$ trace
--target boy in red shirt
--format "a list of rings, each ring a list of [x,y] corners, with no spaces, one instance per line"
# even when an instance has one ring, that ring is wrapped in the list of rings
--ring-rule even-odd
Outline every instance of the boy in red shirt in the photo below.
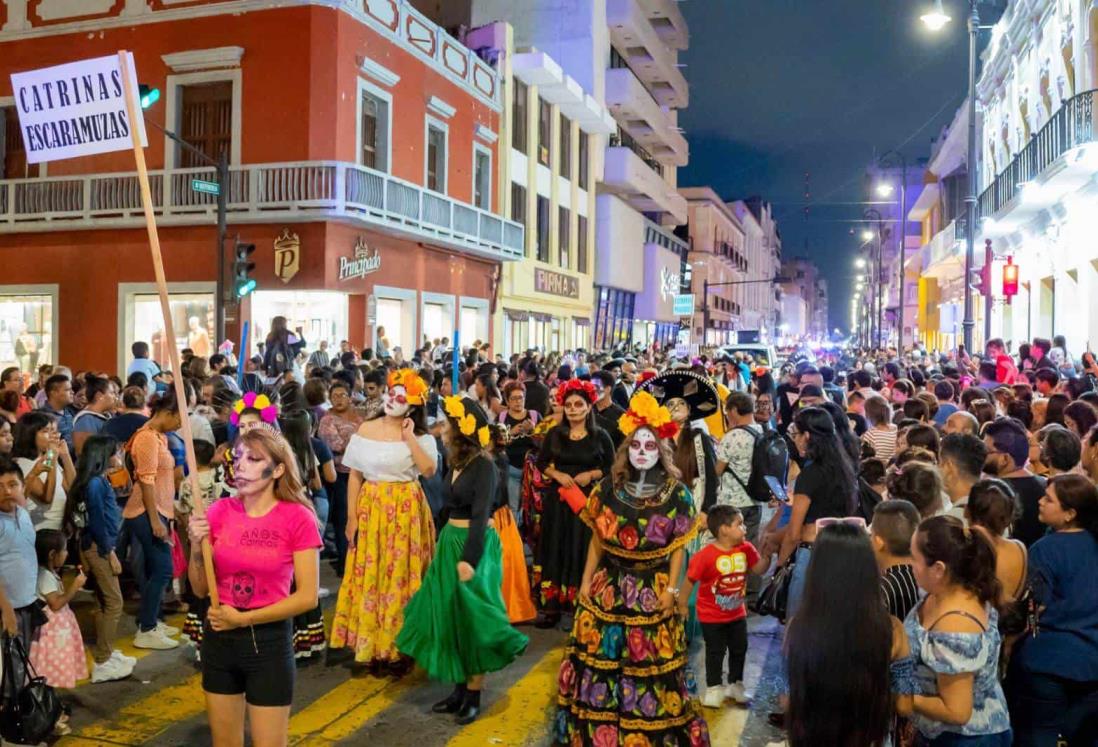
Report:
[[[690,559],[686,581],[679,595],[679,611],[684,617],[693,584],[698,583],[696,610],[702,628],[706,652],[706,692],[701,704],[707,707],[719,708],[727,697],[742,705],[748,701],[742,681],[748,643],[744,597],[747,573],[764,574],[770,565],[770,557],[761,558],[757,550],[746,538],[743,515],[737,508],[727,505],[716,505],[707,514],[707,527],[715,539]],[[726,652],[729,656],[728,687],[721,687]]]

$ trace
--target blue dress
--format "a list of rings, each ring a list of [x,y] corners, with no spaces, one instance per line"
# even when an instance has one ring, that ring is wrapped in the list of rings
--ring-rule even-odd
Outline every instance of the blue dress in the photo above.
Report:
[[[970,673],[974,674],[972,715],[967,723],[960,726],[939,722],[917,713],[913,714],[912,719],[920,733],[925,737],[932,740],[947,732],[971,737],[998,734],[1009,731],[1010,723],[1005,697],[998,678],[998,664],[1001,640],[998,628],[998,613],[989,605],[987,627],[982,633],[959,633],[926,630],[918,617],[924,603],[925,597],[914,606],[903,623],[915,667],[916,694],[927,696],[938,696],[937,678],[939,674],[952,675]]]

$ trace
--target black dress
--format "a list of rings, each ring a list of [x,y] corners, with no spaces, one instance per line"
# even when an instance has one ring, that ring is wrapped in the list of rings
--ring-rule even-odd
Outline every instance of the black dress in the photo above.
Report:
[[[571,609],[582,578],[591,531],[559,496],[557,483],[550,480],[542,495],[541,533],[534,559],[534,580],[537,587],[536,595],[540,608],[550,615]],[[608,432],[598,428],[579,441],[570,439],[567,423],[553,429],[547,436],[537,462],[537,468],[543,472],[552,465],[555,470],[573,477],[587,471],[601,470],[604,476],[608,474],[614,458],[614,447]],[[583,491],[586,496],[598,481],[594,479]]]

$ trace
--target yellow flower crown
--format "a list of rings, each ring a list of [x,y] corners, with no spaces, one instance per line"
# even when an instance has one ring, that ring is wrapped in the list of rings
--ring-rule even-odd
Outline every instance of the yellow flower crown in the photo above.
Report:
[[[389,374],[387,381],[388,386],[391,390],[394,386],[403,386],[406,391],[406,399],[408,404],[422,406],[425,402],[425,397],[428,392],[428,386],[420,376],[411,369],[397,369]]]
[[[631,399],[626,413],[620,417],[618,424],[620,432],[625,436],[629,436],[639,427],[648,427],[658,438],[672,438],[677,434],[678,425],[672,421],[669,410],[663,406],[647,391],[639,391]]]
[[[470,439],[474,439],[482,448],[486,448],[490,442],[490,430],[487,424],[478,428],[476,418],[473,413],[467,412],[463,396],[455,395],[443,398],[443,406],[447,416],[454,421],[460,433]]]

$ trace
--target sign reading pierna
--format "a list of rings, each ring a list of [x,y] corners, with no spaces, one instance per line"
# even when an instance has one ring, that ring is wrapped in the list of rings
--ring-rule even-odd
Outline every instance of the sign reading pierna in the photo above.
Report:
[[[28,163],[38,163],[122,150],[132,150],[131,127],[136,124],[142,146],[148,146],[143,120],[131,123],[128,116],[119,56],[111,55],[11,75],[15,107],[17,111]],[[136,97],[138,88],[132,54],[128,53],[131,89]]]

